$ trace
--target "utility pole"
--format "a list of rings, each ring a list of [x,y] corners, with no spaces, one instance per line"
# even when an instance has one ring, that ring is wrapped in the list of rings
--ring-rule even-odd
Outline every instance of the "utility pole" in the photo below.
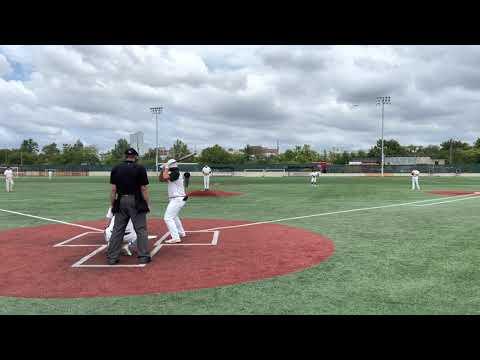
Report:
[[[381,134],[381,174],[382,178],[384,175],[384,105],[387,104],[391,104],[391,97],[389,96],[380,96],[382,97],[377,97],[376,102],[377,105],[381,105],[382,106],[382,110],[381,115],[382,115]]]
[[[449,161],[450,165],[452,165],[453,155],[453,139],[450,139],[450,146],[449,157]]]

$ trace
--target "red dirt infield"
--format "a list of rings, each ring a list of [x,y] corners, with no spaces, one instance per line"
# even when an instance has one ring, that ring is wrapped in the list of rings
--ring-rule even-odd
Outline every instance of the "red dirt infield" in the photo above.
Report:
[[[206,190],[208,191],[200,190],[195,190],[188,193],[188,196],[201,197],[226,197],[231,196],[242,195],[242,193],[240,192],[229,192],[217,190]]]
[[[469,195],[480,195],[480,192],[475,191],[471,190],[470,191],[454,190],[436,190],[434,191],[428,191],[429,194],[433,194],[437,195],[448,196]]]
[[[138,268],[136,257],[121,256],[119,265],[128,265],[136,267],[106,266],[103,234],[67,225],[54,224],[28,228],[17,228],[0,232],[0,296],[32,298],[72,298],[140,295],[191,290],[230,285],[269,278],[303,270],[315,266],[333,254],[335,248],[332,240],[307,230],[279,224],[267,224],[218,230],[218,232],[194,231],[248,223],[243,221],[208,219],[184,219],[183,224],[188,233],[181,245],[162,245],[149,264]],[[159,219],[149,219],[149,234],[163,238],[167,231],[163,221]],[[79,223],[101,229],[105,220]],[[156,239],[150,241],[151,249],[155,248]]]

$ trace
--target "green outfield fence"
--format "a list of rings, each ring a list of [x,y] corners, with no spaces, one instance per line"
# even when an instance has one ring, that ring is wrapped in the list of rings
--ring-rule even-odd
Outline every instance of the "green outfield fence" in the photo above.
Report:
[[[454,165],[384,165],[384,173],[408,173],[414,168],[423,173],[480,173],[480,164],[458,164]],[[246,169],[251,170],[257,169],[261,170],[266,169],[284,169],[288,172],[294,172],[309,171],[318,165],[313,163],[301,164],[250,164],[221,164],[217,165],[209,164],[214,171],[219,171],[226,172],[231,171],[240,172]],[[49,169],[54,169],[58,172],[69,173],[87,173],[91,171],[111,171],[113,166],[108,165],[25,165],[21,166],[17,165],[21,172],[44,172]],[[326,169],[326,173],[380,173],[381,169],[380,165],[335,165],[327,165]],[[203,166],[202,164],[180,164],[180,169],[184,171],[199,172]],[[155,166],[150,166],[146,168],[150,171],[155,171]]]

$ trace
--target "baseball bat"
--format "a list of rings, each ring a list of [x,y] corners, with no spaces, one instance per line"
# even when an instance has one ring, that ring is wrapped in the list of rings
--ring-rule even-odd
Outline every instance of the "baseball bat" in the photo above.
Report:
[[[195,151],[194,153],[189,154],[178,159],[177,162],[180,162],[187,159],[192,157],[196,155]]]
[[[183,160],[185,160],[192,157],[196,155],[197,153],[194,152],[194,153],[189,154],[178,159],[177,162],[178,163],[179,163]],[[159,167],[164,168],[165,164],[163,164]]]

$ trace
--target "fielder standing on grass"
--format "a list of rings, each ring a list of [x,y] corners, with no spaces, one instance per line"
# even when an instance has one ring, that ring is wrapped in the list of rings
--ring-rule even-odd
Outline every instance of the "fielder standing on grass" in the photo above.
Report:
[[[4,173],[6,184],[6,191],[9,192],[13,192],[14,181],[13,180],[14,177],[13,170],[8,166]]]
[[[138,154],[135,149],[131,148],[125,152],[126,160],[121,164],[116,166],[112,169],[110,182],[112,185],[111,197],[112,211],[115,216],[113,228],[107,251],[108,264],[113,265],[119,262],[119,258],[128,222],[131,219],[135,231],[137,235],[137,240],[136,244],[139,263],[144,264],[149,263],[151,259],[148,249],[147,214],[149,210],[148,178],[146,170],[142,165],[136,163],[138,159]]]
[[[420,172],[418,170],[414,169],[411,173],[412,189],[413,190],[417,189],[420,190],[419,183],[419,176]]]
[[[310,172],[311,180],[311,185],[316,187],[317,185],[317,178],[319,175],[318,171],[315,171],[313,168],[311,174]]]
[[[210,177],[212,172],[211,168],[207,165],[205,165],[202,169],[203,178],[204,182],[204,191],[208,191],[209,189],[210,181]]]
[[[170,240],[165,241],[165,243],[170,244],[181,243],[181,237],[185,237],[186,235],[184,228],[179,217],[179,213],[186,203],[188,197],[185,192],[184,179],[178,168],[177,163],[175,159],[171,159],[163,166],[163,170],[159,180],[168,183],[168,194],[169,202],[164,215],[164,219],[171,236]]]

